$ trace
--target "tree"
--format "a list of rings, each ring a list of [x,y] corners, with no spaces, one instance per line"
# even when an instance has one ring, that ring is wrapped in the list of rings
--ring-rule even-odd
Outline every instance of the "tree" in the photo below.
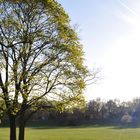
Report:
[[[45,98],[46,102],[50,104],[53,102],[53,106],[57,106],[61,110],[63,105],[70,108],[73,106],[76,106],[77,102],[83,101],[83,90],[85,87],[85,78],[89,73],[87,69],[83,64],[83,51],[75,30],[70,26],[70,21],[68,16],[64,10],[58,2],[54,0],[15,0],[11,1],[5,0],[0,1],[0,88],[1,96],[5,102],[6,108],[6,112],[9,118],[10,124],[10,140],[16,140],[16,121],[18,118],[19,124],[19,140],[24,140],[24,131],[26,123],[29,117],[25,114],[28,110],[32,110],[30,115],[34,113],[37,110],[41,108],[41,105],[37,103],[43,98]]]
[[[103,103],[100,98],[95,99],[97,100],[91,100],[87,105],[86,114],[88,118],[96,121],[97,120],[101,119],[101,111],[103,104]]]
[[[116,103],[114,99],[114,102],[113,100],[109,100],[106,104],[106,108],[108,112],[107,111],[109,119],[113,119],[119,117],[117,116],[118,114],[118,108]]]
[[[133,116],[131,116],[127,113],[123,115],[121,119],[121,122],[125,124],[127,124],[131,123],[133,118],[131,117]]]

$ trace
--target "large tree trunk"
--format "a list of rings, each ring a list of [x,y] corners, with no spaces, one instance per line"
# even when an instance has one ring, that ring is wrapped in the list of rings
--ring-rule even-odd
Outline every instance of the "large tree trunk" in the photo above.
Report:
[[[25,125],[23,124],[19,124],[19,136],[18,140],[24,140],[25,132]]]
[[[10,140],[16,140],[16,117],[14,116],[9,116],[10,126]]]
[[[25,134],[25,127],[26,121],[24,117],[24,113],[22,113],[21,115],[20,113],[19,120],[19,135],[18,140],[24,140]]]

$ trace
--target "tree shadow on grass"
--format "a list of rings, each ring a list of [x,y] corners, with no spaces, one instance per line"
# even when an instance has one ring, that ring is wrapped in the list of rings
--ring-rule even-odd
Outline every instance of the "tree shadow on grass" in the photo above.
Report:
[[[49,122],[43,121],[45,122],[32,122],[27,125],[28,128],[37,129],[70,129],[74,128],[72,129],[80,128],[78,129],[87,128],[100,128],[115,129],[128,129],[132,128],[130,129],[140,128],[140,123],[136,123],[124,124],[117,123],[113,124],[105,123],[106,124],[100,123],[102,124],[98,123],[89,123],[74,125],[65,125],[67,124],[62,125],[58,124],[55,122]]]
[[[130,124],[121,124],[113,127],[110,129],[133,129],[140,128],[140,123],[132,123]]]
[[[135,129],[140,128],[140,125],[134,126],[136,125],[100,125],[96,124],[98,125],[87,125],[73,126],[39,126],[35,127],[37,126],[31,127],[28,128],[35,129],[81,129],[84,128],[82,129],[87,128],[101,128],[114,129],[118,130],[125,129]]]
[[[76,129],[80,128],[78,129],[87,128],[102,128],[100,127],[104,128],[102,127],[107,127],[111,128],[115,126],[114,125],[110,125],[102,124],[103,125],[99,124],[85,124],[83,125],[79,125],[71,126],[65,125],[61,125],[47,126],[48,125],[44,126],[46,125],[42,126],[29,126],[30,128],[35,129],[75,129],[78,128]]]

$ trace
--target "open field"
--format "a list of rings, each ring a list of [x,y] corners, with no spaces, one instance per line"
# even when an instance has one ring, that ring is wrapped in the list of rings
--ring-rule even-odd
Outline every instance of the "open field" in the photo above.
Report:
[[[140,140],[140,128],[123,128],[111,126],[108,127],[104,126],[83,126],[81,127],[75,127],[77,128],[71,127],[57,127],[47,128],[43,127],[33,128],[27,128],[26,131],[26,140]],[[8,138],[9,130],[8,128],[0,128],[0,139],[3,140],[9,140]]]

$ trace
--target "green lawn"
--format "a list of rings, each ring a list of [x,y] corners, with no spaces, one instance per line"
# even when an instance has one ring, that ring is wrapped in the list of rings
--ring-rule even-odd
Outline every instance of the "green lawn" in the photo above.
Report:
[[[87,127],[82,126],[84,127],[71,128],[67,128],[65,127],[61,128],[56,127],[52,128],[31,128],[27,128],[26,131],[26,140],[140,140],[140,128],[120,128],[111,126],[109,127],[95,127],[91,126]],[[8,138],[9,130],[8,128],[0,128],[0,139],[3,140],[9,140]]]

